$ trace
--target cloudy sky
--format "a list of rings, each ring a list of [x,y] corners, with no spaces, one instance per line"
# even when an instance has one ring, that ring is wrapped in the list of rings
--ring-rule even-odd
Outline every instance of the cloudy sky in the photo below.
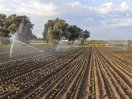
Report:
[[[34,25],[33,33],[37,35],[38,37],[42,37],[42,32],[44,28],[44,24],[46,23],[48,19],[53,19],[57,17],[64,19],[68,23],[72,25],[75,24],[84,29],[90,30],[91,34],[90,40],[91,39],[132,39],[132,0],[0,0],[0,13],[4,13],[8,15],[15,13],[19,15],[27,15],[30,19],[31,21]]]

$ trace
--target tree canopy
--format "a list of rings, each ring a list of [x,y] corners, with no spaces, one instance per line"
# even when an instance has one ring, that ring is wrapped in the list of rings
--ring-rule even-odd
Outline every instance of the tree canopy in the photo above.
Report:
[[[64,38],[69,40],[70,41],[72,40],[73,41],[79,38],[82,38],[82,41],[84,41],[90,36],[90,32],[88,30],[84,30],[79,27],[75,25],[70,25],[63,20],[58,18],[57,18],[53,20],[48,20],[48,22],[44,25],[44,29],[43,36],[44,40],[46,40],[50,43],[52,43],[53,39],[60,40],[61,40],[63,36]]]
[[[29,25],[28,27],[30,31],[31,34],[32,32],[32,30],[31,30],[33,27],[33,25],[27,16],[18,16],[15,14],[9,15],[11,16],[7,16],[4,14],[0,14],[0,37],[9,37],[9,34],[12,33],[12,34],[16,32],[18,29],[22,20],[24,20],[26,25],[27,22]]]

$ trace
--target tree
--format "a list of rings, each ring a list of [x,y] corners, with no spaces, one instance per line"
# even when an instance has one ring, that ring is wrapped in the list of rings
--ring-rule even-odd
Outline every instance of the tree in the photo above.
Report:
[[[20,24],[22,21],[23,19],[25,23],[25,26],[28,22],[28,27],[27,25],[28,30],[27,28],[28,34],[25,36],[30,39],[31,39],[32,33],[33,24],[31,23],[30,19],[26,16],[18,16],[15,14],[13,14],[7,17],[5,14],[0,14],[0,37],[5,37],[3,38],[7,37],[11,37],[10,36],[9,34],[13,34],[17,32],[15,31],[18,31]]]
[[[62,39],[62,37],[71,41],[71,40],[74,41],[79,38],[82,37],[83,39],[84,40],[89,37],[89,32],[87,30],[83,31],[84,30],[80,28],[75,25],[70,25],[63,20],[58,18],[57,18],[53,20],[48,20],[48,21],[44,26],[43,39],[49,43],[52,43],[53,41],[53,39],[60,40]],[[82,34],[82,30],[83,32],[85,34]]]
[[[22,21],[23,20],[24,20],[26,25],[28,22],[28,28],[31,30],[33,28],[33,24],[32,24],[27,16],[18,16],[15,14],[13,14],[7,17],[6,15],[2,14],[0,14],[0,26],[1,28],[6,30],[6,32],[8,32],[6,35],[6,36],[10,33],[12,33],[12,34],[16,32],[19,28],[20,24]]]
[[[81,41],[82,45],[84,42],[84,40],[85,42],[87,38],[90,37],[90,32],[86,30],[84,31],[82,31],[81,36]]]
[[[72,25],[70,26],[69,26],[68,30],[70,34],[69,39],[70,40],[74,41],[74,40],[78,39],[81,34],[82,29],[76,26],[77,25]]]
[[[32,38],[33,40],[38,39],[36,35],[32,34]]]
[[[15,33],[18,29],[20,25],[20,24],[22,21],[23,19],[24,21],[25,26],[28,22],[28,27],[30,31],[29,32],[29,33],[33,31],[30,29],[33,29],[33,25],[30,20],[27,16],[17,16],[14,14],[12,15],[10,15],[7,19],[7,20],[9,24],[9,28],[8,29],[11,33]]]
[[[48,40],[48,43],[52,43],[53,41],[53,39],[55,39],[59,40],[64,36],[68,38],[68,35],[66,33],[68,32],[67,27],[70,26],[66,23],[65,22],[64,20],[57,18],[54,20],[48,20],[48,21],[44,26],[44,28],[43,37],[45,41]]]
[[[0,14],[0,36],[3,37],[9,37],[9,30],[6,28],[8,27],[7,22],[7,18],[5,14]]]

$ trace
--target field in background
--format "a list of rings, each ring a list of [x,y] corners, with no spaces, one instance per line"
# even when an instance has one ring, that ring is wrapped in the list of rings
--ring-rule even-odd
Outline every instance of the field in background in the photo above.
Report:
[[[113,43],[113,45],[116,46],[124,46],[124,40],[89,40],[83,43],[85,44],[82,45],[93,46],[98,46],[102,47],[100,46],[109,47],[109,45],[112,41]],[[39,45],[43,45],[48,44],[42,40],[36,40],[34,41],[35,40],[31,41],[31,44],[36,45],[34,44]],[[132,47],[132,40],[127,40],[128,46],[131,47]],[[81,45],[81,42],[79,41],[75,43],[78,45]],[[125,42],[126,44],[126,41]]]
[[[83,43],[85,44],[82,45],[93,46],[109,46],[109,45],[111,41],[111,40],[89,40]],[[42,40],[33,40],[29,43],[32,45],[47,45],[47,42],[45,42]],[[122,42],[124,40],[112,40],[112,43],[113,42],[117,43],[116,42],[120,44],[118,45],[123,45]],[[132,47],[132,40],[127,40],[128,46],[131,47]],[[79,41],[75,43],[78,45],[81,45],[81,42]],[[0,47],[2,47],[2,44],[0,40]]]

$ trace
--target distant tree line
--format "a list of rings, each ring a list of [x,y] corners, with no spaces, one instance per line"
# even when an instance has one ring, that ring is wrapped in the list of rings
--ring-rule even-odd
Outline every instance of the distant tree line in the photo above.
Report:
[[[88,30],[84,30],[79,27],[75,25],[70,25],[63,20],[58,18],[57,18],[53,20],[48,20],[48,22],[44,25],[43,38],[43,39],[49,43],[53,43],[54,38],[56,40],[61,40],[63,38],[68,39],[70,41],[74,41],[79,38],[81,39],[82,43],[90,36],[90,32]],[[19,16],[15,14],[9,15],[11,16],[7,16],[4,14],[0,14],[0,38],[2,37],[7,38],[5,37],[9,38],[10,36],[18,31],[20,24],[24,19],[25,24],[28,23],[29,33],[30,36],[32,34],[32,38],[35,39],[36,39],[38,38],[34,35],[32,33],[33,26],[33,25],[28,17],[24,15],[20,16]],[[4,39],[1,39],[2,43],[5,44],[9,43],[10,42]]]
[[[84,30],[79,27],[75,25],[70,25],[63,20],[58,18],[57,18],[53,20],[48,20],[48,21],[44,26],[43,36],[44,40],[48,42],[49,43],[53,43],[53,41],[54,39],[59,40],[61,40],[63,38],[68,39],[70,41],[75,41],[75,40],[80,38],[82,43],[90,36],[90,32],[88,30]]]

